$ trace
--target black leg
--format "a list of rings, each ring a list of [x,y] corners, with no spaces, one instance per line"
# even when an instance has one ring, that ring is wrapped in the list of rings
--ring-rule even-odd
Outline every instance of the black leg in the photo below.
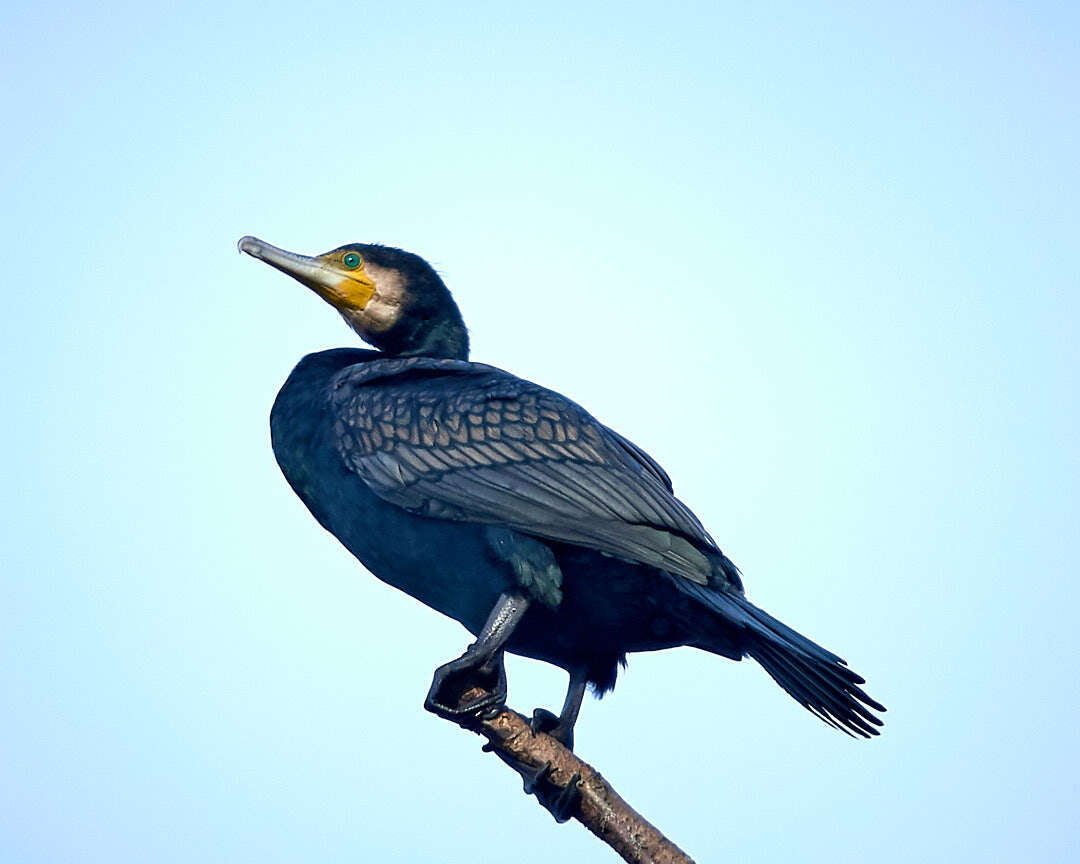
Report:
[[[436,670],[425,703],[426,709],[442,717],[458,722],[480,716],[493,708],[502,707],[506,697],[506,682],[502,648],[529,606],[529,600],[519,593],[501,595],[477,639],[460,658],[443,665]],[[473,687],[484,689],[485,695],[463,704],[459,698]]]
[[[542,707],[534,710],[531,725],[534,732],[543,732],[553,737],[569,749],[573,750],[574,730],[586,688],[586,678],[584,672],[578,671],[571,673],[567,692],[561,714],[556,716]]]

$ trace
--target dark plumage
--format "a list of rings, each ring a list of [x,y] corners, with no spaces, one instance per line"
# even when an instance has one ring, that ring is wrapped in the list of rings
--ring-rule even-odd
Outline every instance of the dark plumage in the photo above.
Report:
[[[243,238],[241,249],[296,277],[333,304],[365,340],[384,350],[338,349],[306,356],[288,378],[270,412],[273,449],[286,478],[319,522],[339,539],[374,575],[460,622],[480,638],[464,657],[440,670],[428,702],[449,713],[441,694],[453,676],[472,669],[496,676],[504,649],[558,665],[571,672],[571,686],[561,719],[545,713],[538,720],[569,743],[584,681],[602,692],[611,689],[627,652],[689,645],[737,660],[751,655],[801,704],[830,724],[862,736],[876,735],[881,721],[868,709],[885,710],[858,686],[864,682],[838,658],[746,601],[740,575],[688,508],[673,495],[670,478],[649,455],[559,394],[485,364],[467,362],[468,342],[459,312],[443,282],[420,257],[394,249],[354,244],[312,259],[286,253],[252,238]]]

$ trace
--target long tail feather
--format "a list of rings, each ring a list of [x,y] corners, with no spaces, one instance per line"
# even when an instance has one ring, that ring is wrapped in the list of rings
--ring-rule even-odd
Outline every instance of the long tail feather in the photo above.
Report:
[[[847,667],[845,661],[781,622],[739,595],[688,582],[682,589],[700,600],[742,631],[743,652],[755,659],[781,687],[799,703],[828,724],[848,734],[869,738],[878,735],[883,722],[868,709],[884,713],[885,707],[870,697],[861,687],[865,680]],[[709,649],[708,643],[698,643],[701,648]]]

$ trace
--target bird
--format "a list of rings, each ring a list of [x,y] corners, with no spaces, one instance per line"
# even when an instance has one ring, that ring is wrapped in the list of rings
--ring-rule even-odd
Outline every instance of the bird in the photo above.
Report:
[[[341,542],[374,576],[462,624],[475,638],[462,655],[436,669],[424,706],[439,716],[460,721],[497,711],[506,701],[505,651],[566,669],[570,680],[560,713],[537,708],[531,725],[572,749],[574,729],[587,688],[599,696],[613,689],[628,653],[689,646],[736,661],[750,656],[808,712],[855,738],[878,736],[885,708],[861,688],[865,681],[840,658],[748,601],[740,570],[721,550],[696,516],[674,493],[671,478],[652,456],[567,397],[496,367],[469,360],[469,335],[457,304],[439,274],[419,255],[387,245],[352,243],[312,257],[289,252],[253,236],[242,237],[238,249],[299,281],[336,309],[350,328],[371,348],[338,348],[305,355],[295,367],[276,396],[270,415],[271,447],[285,479],[318,522]]]

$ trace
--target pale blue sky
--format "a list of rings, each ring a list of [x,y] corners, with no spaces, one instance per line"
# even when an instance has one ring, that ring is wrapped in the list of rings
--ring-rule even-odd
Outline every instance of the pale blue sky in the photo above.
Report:
[[[298,285],[234,251],[242,233],[310,253],[352,241],[393,243],[425,255],[442,271],[472,330],[474,356],[561,390],[651,451],[744,575],[753,600],[848,659],[890,710],[882,739],[855,743],[809,717],[756,667],[686,650],[634,656],[614,695],[584,705],[577,746],[630,801],[700,861],[1065,861],[1077,856],[1079,682],[1076,631],[1080,182],[1079,17],[1074,4],[719,4],[358,4],[31,5],[0,19],[0,185],[6,308],[0,319],[6,492],[0,507],[0,860],[16,862],[207,862],[615,860],[580,826],[556,826],[477,740],[421,710],[432,668],[463,650],[465,631],[373,579],[312,520],[281,479],[269,449],[266,416],[277,387],[304,352],[355,342],[335,313]],[[511,705],[558,707],[566,676],[537,662],[510,661]]]

